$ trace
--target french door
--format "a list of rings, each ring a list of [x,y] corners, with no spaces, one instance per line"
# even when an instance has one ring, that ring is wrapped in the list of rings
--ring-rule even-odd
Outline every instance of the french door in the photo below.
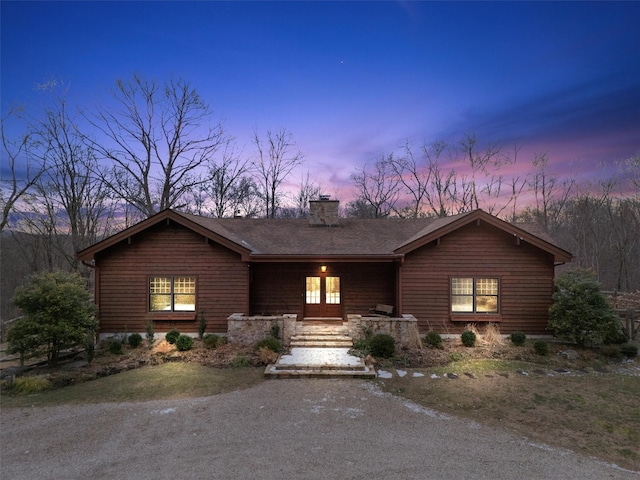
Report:
[[[340,277],[330,276],[310,276],[305,278],[305,317],[342,317],[341,290]]]

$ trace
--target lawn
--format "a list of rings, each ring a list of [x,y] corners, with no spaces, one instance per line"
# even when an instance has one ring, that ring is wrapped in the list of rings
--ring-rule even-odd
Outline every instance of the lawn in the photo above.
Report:
[[[640,376],[617,372],[615,367],[608,373],[601,373],[581,367],[576,372],[559,373],[543,368],[539,364],[486,359],[474,359],[434,368],[409,369],[404,378],[394,374],[392,378],[379,380],[385,390],[432,409],[471,419],[479,423],[502,427],[527,437],[532,441],[573,450],[633,470],[640,470]]]
[[[68,404],[111,402],[134,402],[167,399],[187,398],[209,396],[250,387],[263,379],[264,368],[251,367],[239,368],[221,368],[209,367],[194,363],[169,362],[163,364],[124,371],[114,375],[61,388],[28,395],[2,395],[1,402],[2,407],[50,406]]]
[[[510,430],[535,442],[573,450],[634,470],[640,470],[640,367],[638,359],[631,363],[602,358],[587,350],[580,352],[580,360],[567,360],[556,353],[541,358],[528,347],[496,346],[467,349],[452,344],[441,350],[425,349],[412,357],[401,351],[393,361],[382,362],[378,367],[396,373],[396,368],[406,370],[408,375],[375,380],[387,391],[429,408]],[[145,349],[127,350],[124,355],[116,357],[102,352],[92,364],[92,381],[85,378],[88,367],[80,362],[75,371],[58,370],[49,374],[55,386],[68,385],[39,393],[14,395],[4,391],[0,400],[3,408],[106,402],[128,402],[209,396],[250,387],[263,381],[264,367],[252,351],[226,346],[210,351],[200,347],[182,355],[165,346],[151,353]],[[252,366],[240,368],[229,367],[238,356],[250,357]],[[558,344],[553,350],[566,348]]]

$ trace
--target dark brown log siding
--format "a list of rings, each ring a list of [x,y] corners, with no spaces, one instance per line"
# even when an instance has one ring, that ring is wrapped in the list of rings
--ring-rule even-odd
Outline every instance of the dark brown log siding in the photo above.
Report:
[[[207,241],[204,237],[174,223],[167,225],[163,223],[134,236],[129,244],[126,240],[99,254],[95,260],[99,279],[98,293],[100,332],[145,332],[147,318],[153,317],[156,331],[163,332],[175,327],[185,333],[197,333],[196,313],[180,313],[148,312],[148,279],[150,275],[170,276],[187,275],[196,277],[196,311],[203,310],[207,317],[207,332],[227,332],[227,318],[231,313],[246,311],[248,307],[248,266],[240,261],[239,255],[217,244]]]
[[[451,322],[450,317],[450,277],[498,277],[500,281],[500,331],[504,334],[519,330],[531,335],[549,334],[546,328],[553,287],[554,265],[553,256],[524,242],[518,243],[516,238],[485,223],[473,223],[441,238],[439,244],[434,242],[407,255],[401,269],[403,304],[403,313],[413,314],[418,320],[421,333],[431,329],[440,333],[462,333],[466,322]]]
[[[304,314],[304,280],[306,276],[320,276],[320,264],[294,263],[277,264],[273,263],[258,263],[251,266],[251,314],[275,314],[294,313],[301,319]],[[343,309],[342,315],[351,314],[366,314],[376,303],[395,304],[395,264],[391,263],[328,263],[327,275],[340,277]]]

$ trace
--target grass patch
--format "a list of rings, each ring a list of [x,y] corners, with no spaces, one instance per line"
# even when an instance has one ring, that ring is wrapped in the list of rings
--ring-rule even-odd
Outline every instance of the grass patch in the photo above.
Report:
[[[603,375],[591,374],[549,376],[540,374],[520,375],[518,370],[531,371],[546,368],[538,364],[510,360],[478,359],[464,360],[442,367],[413,370],[425,373],[425,377],[413,378],[409,375],[384,380],[383,388],[392,393],[398,394],[426,407],[472,419],[480,423],[506,428],[536,441],[578,451],[633,470],[640,470],[640,410],[637,405],[640,394],[640,377],[612,373]],[[441,377],[446,373],[458,373],[458,379],[452,380]],[[441,378],[430,379],[431,374],[438,374]]]
[[[193,363],[169,362],[157,366],[145,367],[120,373],[103,378],[59,389],[26,396],[14,396],[2,393],[2,407],[51,406],[66,404],[78,404],[112,402],[132,402],[208,396],[246,388],[263,381],[263,368],[255,368],[229,369],[208,367]]]

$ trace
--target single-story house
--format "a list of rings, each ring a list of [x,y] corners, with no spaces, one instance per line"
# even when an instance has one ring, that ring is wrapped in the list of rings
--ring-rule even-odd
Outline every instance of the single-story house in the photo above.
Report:
[[[185,333],[198,332],[198,314],[206,315],[208,332],[226,333],[230,315],[295,315],[295,319],[344,318],[351,314],[367,315],[377,305],[391,305],[390,317],[401,318],[408,314],[417,319],[419,332],[460,333],[469,322],[496,322],[504,335],[517,330],[532,335],[545,335],[552,297],[555,266],[571,261],[572,255],[529,227],[513,225],[481,210],[442,218],[395,219],[338,218],[338,201],[323,199],[311,202],[310,219],[208,218],[167,209],[78,253],[79,259],[94,268],[100,333],[144,332],[148,321],[152,319],[157,333],[175,328]]]

